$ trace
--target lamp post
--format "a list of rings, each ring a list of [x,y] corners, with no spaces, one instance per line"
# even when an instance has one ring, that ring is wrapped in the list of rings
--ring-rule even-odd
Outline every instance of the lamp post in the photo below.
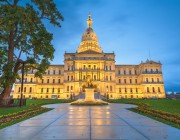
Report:
[[[22,105],[23,91],[24,77],[24,68],[26,61],[24,61],[20,59],[19,60],[19,61],[22,65],[22,69],[21,70],[22,74],[21,87],[21,91],[20,102],[19,106],[21,107]]]

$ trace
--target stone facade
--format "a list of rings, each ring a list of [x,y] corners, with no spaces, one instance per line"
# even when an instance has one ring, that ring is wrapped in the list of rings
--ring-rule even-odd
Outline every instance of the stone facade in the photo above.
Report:
[[[92,81],[95,91],[103,95],[107,95],[111,98],[165,98],[165,94],[164,87],[162,71],[162,66],[160,62],[156,62],[152,60],[148,60],[137,65],[115,65],[115,53],[104,53],[98,43],[97,36],[92,27],[92,20],[89,14],[87,21],[87,28],[83,34],[82,39],[80,45],[75,53],[64,53],[64,65],[50,65],[47,70],[47,74],[43,76],[42,79],[34,77],[35,70],[30,71],[25,75],[25,79],[23,95],[27,98],[63,98],[61,99],[69,98],[73,95],[78,95],[84,92],[85,88],[86,78],[91,77]],[[21,85],[19,80],[15,84],[15,89],[13,94],[13,98],[20,98],[20,89]]]

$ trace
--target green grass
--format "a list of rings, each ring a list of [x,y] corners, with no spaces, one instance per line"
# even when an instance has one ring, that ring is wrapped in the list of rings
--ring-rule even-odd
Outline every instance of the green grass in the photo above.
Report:
[[[71,100],[55,99],[42,99],[32,100],[28,99],[26,103],[26,106],[21,107],[17,106],[19,107],[0,107],[0,116],[6,115],[19,112],[21,111],[30,109],[36,106],[39,106],[47,104],[63,103],[67,103],[71,102]],[[13,121],[13,122],[1,125],[0,124],[0,129],[4,128],[5,127],[9,126],[22,121],[38,115],[48,111],[52,109],[46,108],[48,109],[46,109],[43,111],[35,112],[37,113],[32,115],[16,120]],[[33,107],[32,105],[33,103]]]
[[[136,104],[137,103],[145,103],[149,104],[151,109],[164,111],[172,114],[179,115],[180,115],[180,100],[176,100],[160,99],[149,99],[145,100],[139,99],[111,99],[113,100],[109,100],[109,102],[114,103],[132,103]],[[156,117],[149,114],[140,112],[141,111],[136,110],[136,108],[129,108],[131,109],[128,109],[132,111],[143,115],[156,120],[172,126],[177,128],[180,129],[180,125],[176,124],[177,123],[172,122]]]
[[[51,99],[42,99],[32,100],[28,99],[27,101],[27,105],[22,107],[6,107],[0,108],[0,116],[3,115],[5,115],[21,111],[29,109],[31,106],[29,105],[33,104],[36,104],[41,105],[50,104],[61,103],[70,102],[70,100],[65,100]]]
[[[112,99],[114,100],[110,100],[110,102],[117,103],[140,103],[140,102],[144,103],[148,103],[152,109],[160,110],[168,112],[174,114],[180,114],[180,100],[176,100],[160,99],[146,99],[148,100],[136,99]]]

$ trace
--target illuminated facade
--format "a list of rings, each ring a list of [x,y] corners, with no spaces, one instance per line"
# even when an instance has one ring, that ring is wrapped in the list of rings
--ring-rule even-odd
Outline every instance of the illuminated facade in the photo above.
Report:
[[[42,79],[34,78],[35,69],[25,75],[25,79],[23,95],[27,98],[70,98],[71,94],[78,95],[84,92],[86,77],[90,76],[92,80],[94,86],[95,92],[99,93],[102,95],[107,95],[111,98],[164,98],[165,96],[163,78],[161,66],[162,66],[160,62],[156,62],[151,60],[147,60],[146,62],[142,62],[138,65],[115,65],[115,53],[104,53],[98,43],[97,36],[92,27],[92,20],[89,14],[87,21],[87,28],[83,34],[81,42],[78,48],[76,53],[64,53],[64,65],[50,65],[47,70],[47,74],[42,77]],[[20,81],[15,82],[15,89],[13,94],[13,98],[19,98],[21,86]]]

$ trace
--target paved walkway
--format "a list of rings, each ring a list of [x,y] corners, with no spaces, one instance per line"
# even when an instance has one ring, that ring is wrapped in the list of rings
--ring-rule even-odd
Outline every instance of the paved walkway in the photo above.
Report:
[[[0,130],[0,140],[63,140],[76,140],[113,140],[180,140],[180,130],[174,128],[151,119],[138,114],[137,114],[125,109],[127,108],[134,107],[134,105],[120,104],[112,104],[108,106],[97,106],[91,107],[79,106],[72,106],[68,104],[56,104],[52,105],[46,105],[46,107],[56,108],[53,110],[48,112],[32,118],[14,125]]]

